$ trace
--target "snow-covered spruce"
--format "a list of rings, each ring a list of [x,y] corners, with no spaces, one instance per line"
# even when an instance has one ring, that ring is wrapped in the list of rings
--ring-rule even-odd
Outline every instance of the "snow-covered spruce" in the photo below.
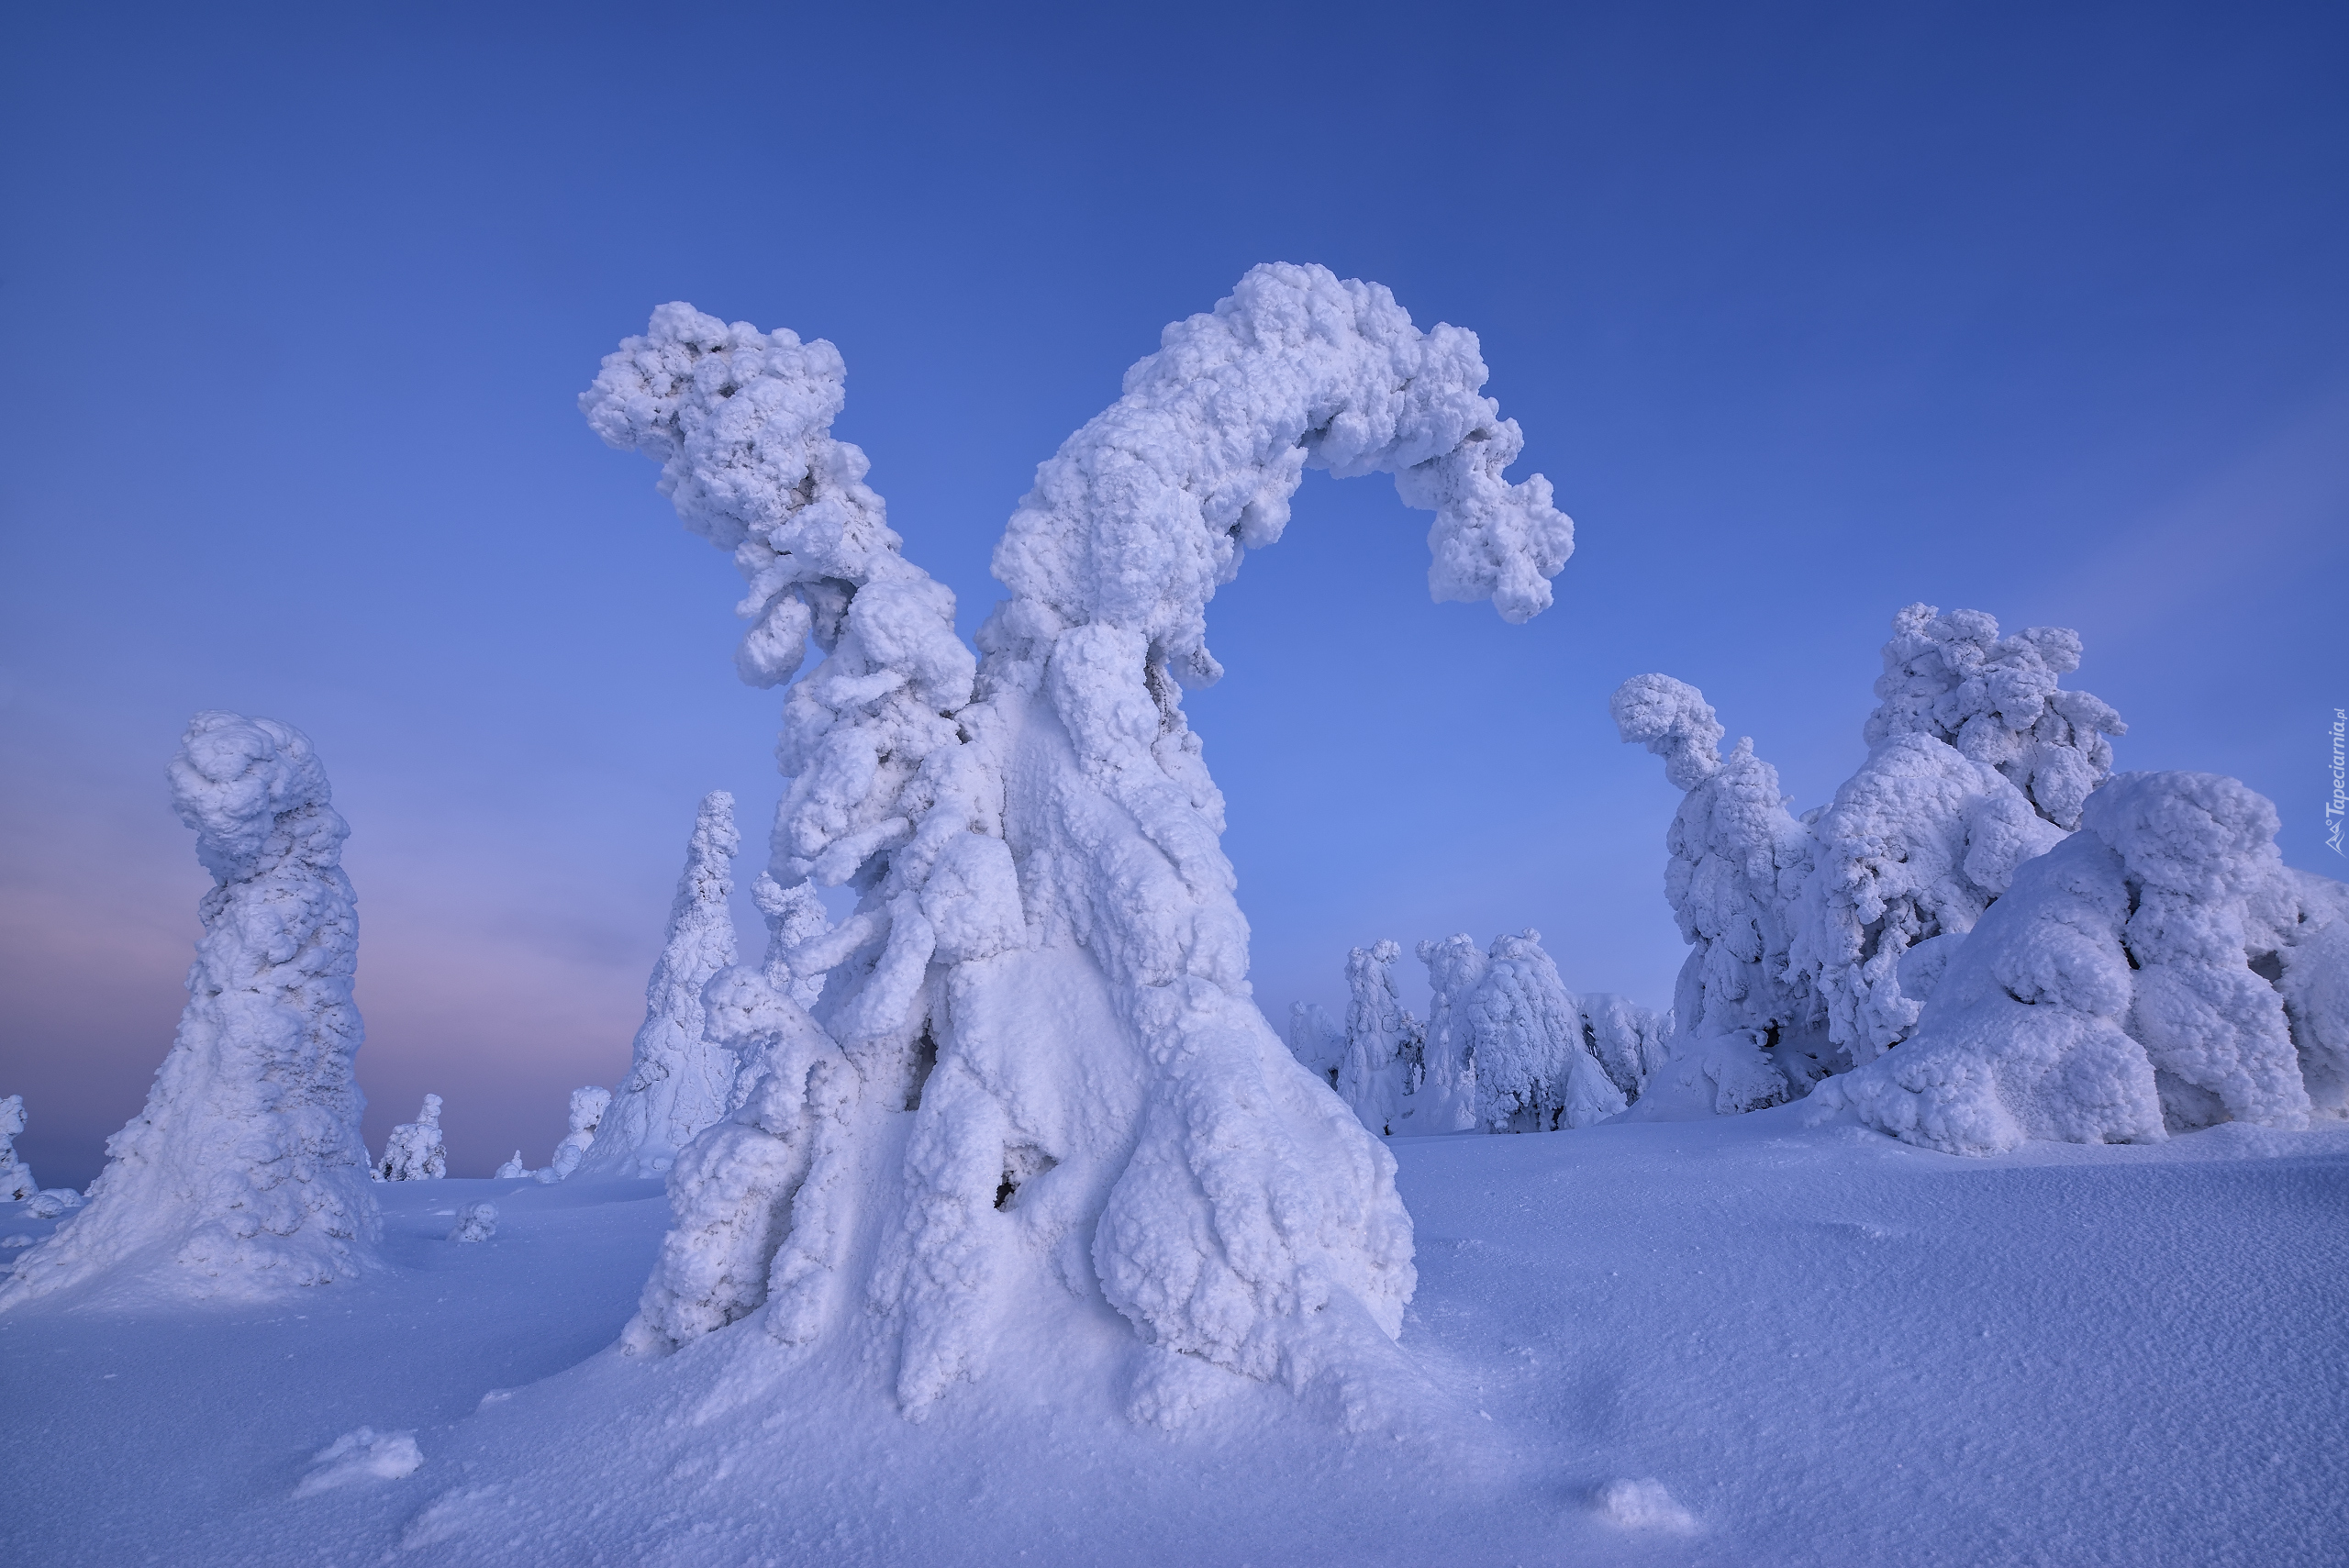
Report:
[[[729,902],[732,892],[731,860],[739,848],[731,794],[717,790],[702,800],[661,953],[647,986],[647,1015],[633,1041],[630,1068],[601,1118],[592,1144],[575,1168],[578,1175],[651,1177],[665,1173],[690,1139],[722,1118],[731,1106],[737,1063],[734,1052],[709,1037],[703,989],[736,961],[736,932]]]
[[[1386,1134],[1397,1132],[1423,1066],[1424,1029],[1416,1018],[1402,1006],[1392,971],[1401,953],[1397,943],[1382,940],[1368,949],[1351,949],[1345,967],[1349,996],[1343,1037],[1345,1047],[1336,1087],[1368,1129]]]
[[[1668,835],[1667,896],[1691,950],[1676,990],[1672,1100],[1720,1113],[1736,1112],[1802,1095],[1822,1076],[1873,1060],[1916,1029],[1924,996],[1958,943],[2025,862],[2062,840],[2087,791],[2110,775],[2110,736],[2125,728],[2105,703],[2056,684],[2079,663],[2079,638],[2065,628],[2033,628],[2002,639],[1991,616],[1913,604],[1898,614],[1876,690],[1882,703],[1864,727],[1870,753],[1829,805],[1797,819],[1787,812],[1776,773],[1743,740],[1728,758],[1718,754],[1722,728],[1697,689],[1658,673],[1627,680],[1610,704],[1621,736],[1665,758],[1667,776],[1687,795]]]
[[[1204,642],[1206,604],[1249,549],[1276,540],[1303,469],[1394,473],[1405,501],[1432,509],[1431,588],[1439,599],[1488,597],[1513,622],[1543,608],[1572,538],[1542,480],[1503,481],[1521,438],[1485,397],[1475,337],[1447,326],[1421,334],[1385,291],[1307,267],[1255,269],[1215,311],[1170,327],[1113,405],[1043,465],[995,555],[1009,596],[980,631],[981,670],[952,632],[952,596],[901,557],[856,450],[829,438],[843,374],[833,349],[666,306],[610,360],[582,405],[607,440],[654,455],[685,524],[737,554],[754,625],[737,663],[755,682],[787,679],[810,635],[827,657],[789,695],[780,760],[794,780],[776,825],[774,876],[859,887],[854,914],[789,956],[798,975],[830,974],[818,1009],[831,1040],[795,1043],[735,1116],[690,1150],[671,1180],[678,1217],[627,1343],[659,1350],[761,1307],[773,1339],[800,1345],[843,1320],[872,1324],[895,1351],[896,1395],[910,1413],[985,1369],[985,1324],[996,1305],[1037,1290],[1099,1294],[1140,1340],[1135,1414],[1174,1420],[1186,1366],[1350,1389],[1396,1333],[1413,1284],[1408,1228],[1385,1149],[1282,1047],[1248,998],[1245,928],[1219,843],[1222,808],[1178,696],[1219,673]],[[870,1273],[845,1278],[858,1235],[874,1241]]]
[[[610,1091],[597,1084],[575,1088],[571,1092],[568,1108],[568,1132],[553,1151],[548,1169],[535,1173],[536,1180],[550,1184],[560,1181],[574,1172],[592,1142],[612,1099]]]
[[[111,1271],[155,1267],[196,1293],[239,1293],[351,1277],[370,1264],[379,1225],[359,1123],[362,1102],[351,1072],[363,1030],[351,995],[358,935],[352,891],[338,862],[348,827],[331,806],[327,776],[306,736],[274,720],[213,712],[195,716],[169,770],[175,810],[196,831],[198,858],[216,880],[199,907],[205,930],[186,984],[191,997],[142,1112],[108,1141],[109,1163],[90,1190],[88,1205],[45,1243],[27,1252],[0,1291],[0,1307],[88,1281]]]
[[[1955,1153],[1996,1152],[2030,1139],[2088,1142],[2143,1141],[2230,1119],[2287,1129],[2308,1125],[2314,1084],[2329,1114],[2342,1114],[2337,1087],[2348,1067],[2337,980],[2329,1004],[2289,1010],[2277,981],[2318,971],[2337,956],[2349,889],[2284,867],[2274,842],[2278,822],[2271,804],[2233,779],[2188,772],[2122,774],[2086,798],[2078,832],[2027,865],[1948,962],[1912,1038],[1882,1060],[1824,1084],[1812,1096],[1820,1113],[1844,1110],[1906,1140]]]
[[[535,1173],[525,1164],[520,1149],[516,1149],[507,1162],[503,1162],[493,1173],[494,1179],[506,1180],[530,1179]]]
[[[26,1129],[27,1114],[21,1095],[0,1098],[0,1200],[20,1201],[31,1196],[39,1190],[31,1170],[14,1149],[13,1139]]]
[[[381,1181],[438,1180],[446,1176],[446,1154],[440,1121],[443,1102],[439,1095],[426,1094],[415,1122],[395,1125],[388,1135],[384,1154],[373,1167],[374,1179]]]

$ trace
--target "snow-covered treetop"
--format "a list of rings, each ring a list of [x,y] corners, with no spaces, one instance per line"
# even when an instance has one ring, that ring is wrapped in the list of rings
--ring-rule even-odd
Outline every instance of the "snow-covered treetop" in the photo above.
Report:
[[[2109,738],[2127,731],[2117,712],[2089,693],[2060,688],[2057,679],[2080,664],[2081,639],[2068,628],[2031,628],[2001,639],[1996,618],[1984,612],[1960,609],[1943,617],[1935,606],[1919,603],[1899,611],[1883,651],[1885,671],[1873,688],[1881,702],[1866,722],[1863,736],[1871,749],[1897,735],[1926,734],[1998,771],[2022,790],[2040,815],[2067,829],[2079,826],[2081,806],[2090,791],[2111,776],[2112,751]]]
[[[1048,639],[1069,627],[1104,622],[1148,639],[1151,663],[1193,689],[1214,683],[1221,670],[1205,645],[1205,607],[1218,586],[1234,577],[1244,549],[1275,543],[1289,517],[1289,498],[1308,466],[1346,477],[1390,471],[1406,503],[1438,513],[1430,533],[1430,590],[1439,602],[1490,598],[1505,619],[1520,623],[1552,604],[1550,582],[1572,551],[1573,528],[1540,474],[1511,486],[1500,475],[1523,448],[1520,429],[1478,392],[1487,377],[1475,333],[1442,324],[1422,334],[1384,285],[1340,280],[1324,267],[1269,263],[1252,269],[1214,309],[1165,328],[1160,350],[1129,369],[1120,399],[1070,437],[1044,465],[994,553],[994,573],[1015,595],[989,628],[1012,640]]]
[[[273,719],[209,710],[195,716],[169,770],[174,810],[196,833],[199,862],[223,884],[252,877],[267,867],[294,859],[313,865],[333,862],[349,828],[330,806],[328,780],[306,735]]]
[[[738,671],[755,686],[791,681],[810,636],[829,657],[790,690],[777,759],[794,785],[777,812],[774,863],[778,882],[840,884],[909,831],[898,797],[930,754],[962,739],[951,716],[969,701],[976,658],[953,631],[953,595],[904,558],[880,496],[863,483],[870,463],[860,449],[829,436],[844,400],[844,364],[832,344],[718,320],[676,302],[657,308],[645,335],[625,339],[579,401],[592,427],[607,443],[662,462],[661,487],[688,528],[731,552],[750,588],[737,611],[754,623],[737,652]]]
[[[1698,688],[1662,673],[1647,673],[1628,678],[1610,697],[1610,713],[1624,741],[1641,744],[1664,760],[1668,780],[1683,792],[1692,790],[1720,768],[1719,744],[1726,731]]]

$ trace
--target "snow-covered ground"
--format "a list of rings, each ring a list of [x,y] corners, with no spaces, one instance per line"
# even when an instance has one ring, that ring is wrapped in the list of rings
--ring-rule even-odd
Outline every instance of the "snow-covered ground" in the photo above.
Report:
[[[1204,1412],[1173,1435],[1129,1420],[1115,1371],[1130,1362],[1132,1329],[1098,1301],[1037,1300],[1034,1317],[996,1321],[993,1370],[907,1421],[851,1335],[797,1362],[742,1355],[725,1341],[763,1332],[746,1321],[656,1361],[612,1354],[667,1220],[657,1183],[451,1181],[381,1184],[384,1266],[267,1307],[24,1306],[0,1318],[0,1396],[9,1454],[0,1527],[11,1564],[358,1564],[1150,1563],[2287,1564],[2349,1562],[2349,1129],[2289,1134],[2230,1124],[2144,1148],[2029,1144],[2013,1154],[1960,1160],[1845,1125],[1807,1127],[1800,1104],[1735,1118],[1394,1141],[1420,1273],[1397,1358],[1353,1432],[1308,1398],[1203,1370]],[[499,1210],[490,1240],[447,1240],[461,1207],[487,1199]],[[52,1228],[0,1204],[0,1236]]]

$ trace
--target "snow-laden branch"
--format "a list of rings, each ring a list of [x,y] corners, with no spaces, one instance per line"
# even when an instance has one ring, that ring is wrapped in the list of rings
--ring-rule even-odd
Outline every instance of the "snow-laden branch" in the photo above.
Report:
[[[331,806],[327,777],[307,739],[287,724],[215,712],[195,716],[169,770],[175,810],[197,834],[197,855],[217,882],[199,907],[205,930],[186,984],[191,996],[142,1112],[108,1141],[109,1164],[90,1190],[90,1204],[48,1241],[28,1252],[0,1292],[0,1307],[70,1286],[118,1268],[161,1266],[189,1290],[230,1293],[352,1277],[370,1263],[379,1223],[358,1122],[362,1104],[351,1070],[363,1030],[351,996],[358,936],[353,895],[338,860],[349,828]]]

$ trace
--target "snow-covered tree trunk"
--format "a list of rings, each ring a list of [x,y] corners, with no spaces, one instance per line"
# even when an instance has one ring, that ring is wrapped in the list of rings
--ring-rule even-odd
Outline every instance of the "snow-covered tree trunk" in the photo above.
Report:
[[[559,1182],[572,1173],[593,1143],[595,1136],[612,1098],[610,1091],[597,1084],[576,1088],[571,1092],[568,1108],[568,1132],[553,1151],[548,1169],[538,1173],[538,1179],[545,1183]]]
[[[438,1180],[446,1176],[446,1154],[440,1121],[443,1102],[439,1095],[426,1094],[415,1122],[395,1125],[388,1135],[384,1152],[374,1167],[375,1179],[384,1181]]]
[[[39,1190],[28,1164],[22,1160],[13,1146],[13,1139],[23,1131],[28,1122],[22,1095],[9,1095],[0,1101],[0,1200],[20,1201],[30,1197]]]
[[[1912,1039],[1866,1067],[1828,1081],[1814,1096],[1822,1114],[1847,1109],[1864,1122],[1913,1142],[1956,1153],[1998,1152],[2028,1139],[2091,1142],[2146,1141],[2228,1119],[2298,1129],[2311,1116],[2310,1077],[2323,1084],[2344,1065],[2322,1033],[2295,1018],[2276,981],[2335,939],[2344,891],[2286,871],[2273,841],[2278,822],[2272,805],[2234,780],[2197,773],[2121,774],[2087,797],[2078,832],[2024,866],[1948,962]]]
[[[592,1144],[574,1170],[581,1176],[652,1177],[664,1173],[692,1138],[724,1117],[731,1106],[738,1063],[734,1052],[709,1037],[704,987],[736,962],[736,933],[730,908],[732,857],[740,848],[731,794],[718,790],[703,798],[662,951],[647,986],[647,1016],[633,1042],[630,1068],[601,1118]]]
[[[1124,1316],[1142,1346],[1136,1415],[1177,1419],[1189,1367],[1345,1387],[1398,1328],[1415,1275],[1391,1159],[1330,1091],[1291,1059],[1248,997],[1245,930],[1219,842],[1222,807],[1178,698],[1220,673],[1204,642],[1206,604],[1249,549],[1276,540],[1303,469],[1394,473],[1405,501],[1432,509],[1431,587],[1438,598],[1490,597],[1511,621],[1543,608],[1572,538],[1542,480],[1506,484],[1520,437],[1477,392],[1486,375],[1472,335],[1444,326],[1422,335],[1386,292],[1308,267],[1259,267],[1213,312],[1168,328],[1160,351],[1128,372],[1124,395],[1043,465],[995,555],[1009,596],[982,628],[979,675],[952,628],[952,597],[898,554],[860,453],[828,436],[842,395],[836,351],[668,306],[614,357],[582,404],[604,438],[662,460],[662,485],[689,526],[736,554],[754,625],[737,663],[755,682],[787,679],[810,635],[829,656],[790,692],[781,758],[795,779],[777,824],[775,877],[860,887],[853,916],[791,957],[796,973],[831,972],[819,1009],[830,1040],[803,1040],[672,1179],[678,1218],[628,1342],[657,1350],[760,1308],[772,1340],[803,1345],[860,1308],[894,1350],[897,1396],[911,1413],[984,1369],[991,1314],[1030,1292],[1079,1289]],[[875,1242],[869,1273],[847,1277],[855,1237]]]
[[[28,1251],[0,1291],[0,1307],[77,1284],[116,1269],[158,1267],[200,1293],[240,1293],[351,1277],[369,1265],[378,1228],[351,1063],[363,1032],[351,994],[358,936],[353,895],[338,860],[348,828],[330,806],[327,776],[306,736],[273,720],[212,712],[195,716],[169,770],[175,810],[197,833],[197,854],[217,883],[200,906],[205,932],[186,984],[191,997],[142,1112],[109,1140],[110,1163],[91,1188],[89,1205],[46,1242]]]

